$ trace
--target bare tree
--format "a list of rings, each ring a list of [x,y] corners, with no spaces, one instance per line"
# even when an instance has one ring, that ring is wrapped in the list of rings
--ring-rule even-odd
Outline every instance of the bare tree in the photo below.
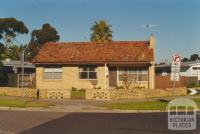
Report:
[[[137,77],[135,75],[127,74],[129,73],[124,73],[122,76],[123,87],[126,89],[130,89],[133,84],[133,86],[134,88],[136,83]]]

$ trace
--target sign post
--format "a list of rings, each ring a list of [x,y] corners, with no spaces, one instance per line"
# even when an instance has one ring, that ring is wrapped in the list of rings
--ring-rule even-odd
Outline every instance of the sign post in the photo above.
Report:
[[[175,96],[175,90],[174,92],[175,88],[174,90],[175,86],[175,82],[178,81],[179,81],[180,77],[180,70],[181,56],[178,54],[173,54],[172,62],[171,69],[171,80],[173,83],[173,88],[172,86],[173,90],[172,88],[173,92],[173,96]]]

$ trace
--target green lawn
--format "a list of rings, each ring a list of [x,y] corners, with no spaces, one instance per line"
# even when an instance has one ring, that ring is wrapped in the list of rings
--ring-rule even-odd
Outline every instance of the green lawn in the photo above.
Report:
[[[46,107],[50,106],[50,104],[45,102],[38,102],[31,100],[24,100],[23,103],[21,99],[4,99],[0,98],[0,107],[22,107],[20,108],[29,107]]]
[[[85,99],[85,90],[72,90],[71,93],[71,98],[74,99]]]
[[[105,107],[109,109],[113,109],[128,110],[158,110],[165,111],[166,109],[166,105],[167,107],[168,102],[163,100],[156,100],[154,101],[135,102],[125,102],[113,103],[109,103],[101,105],[99,106],[101,107]],[[192,99],[197,103],[199,109],[200,107],[200,98],[196,99]]]

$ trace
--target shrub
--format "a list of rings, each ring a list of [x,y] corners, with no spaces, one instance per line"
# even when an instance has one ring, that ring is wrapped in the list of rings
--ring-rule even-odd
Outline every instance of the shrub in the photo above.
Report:
[[[78,89],[75,87],[70,88],[73,90],[71,91],[76,91]]]
[[[190,88],[199,87],[200,85],[195,83],[189,83],[187,86],[187,88]]]
[[[116,86],[117,91],[119,89],[124,89],[124,88],[121,84],[120,86]]]
[[[99,87],[95,87],[95,89],[101,89],[100,85]]]

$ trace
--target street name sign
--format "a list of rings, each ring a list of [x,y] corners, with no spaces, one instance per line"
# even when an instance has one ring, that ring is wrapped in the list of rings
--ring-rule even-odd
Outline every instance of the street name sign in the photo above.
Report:
[[[179,81],[180,71],[181,56],[178,54],[173,54],[172,62],[171,69],[171,81]]]

